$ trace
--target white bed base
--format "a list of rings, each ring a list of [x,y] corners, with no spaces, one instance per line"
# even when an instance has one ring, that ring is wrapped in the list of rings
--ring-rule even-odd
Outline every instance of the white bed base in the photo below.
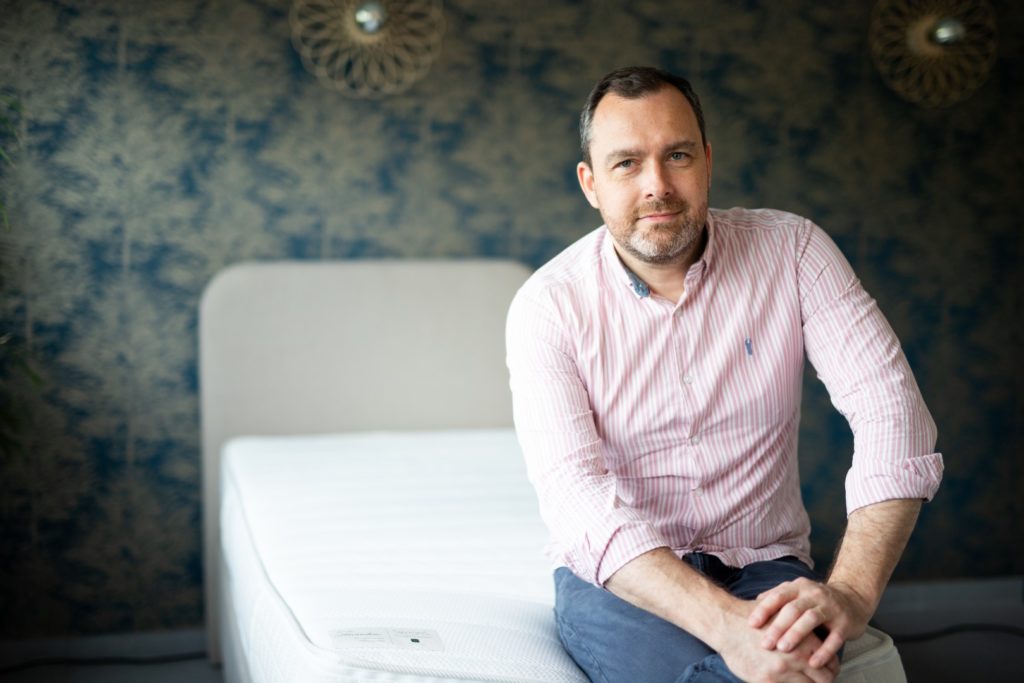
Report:
[[[335,433],[351,431],[511,427],[511,403],[504,360],[504,321],[513,295],[530,273],[524,265],[506,261],[368,261],[250,263],[233,266],[218,274],[203,293],[199,319],[199,356],[203,490],[204,578],[208,650],[213,663],[221,661],[219,610],[219,461],[222,445],[233,436]]]

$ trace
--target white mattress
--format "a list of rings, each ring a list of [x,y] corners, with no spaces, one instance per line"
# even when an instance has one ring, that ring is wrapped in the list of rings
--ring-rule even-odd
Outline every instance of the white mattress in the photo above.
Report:
[[[222,542],[241,649],[254,681],[420,680],[409,676],[498,681],[587,681],[560,646],[552,618],[553,590],[550,567],[542,552],[546,537],[512,430],[463,432],[367,434],[324,437],[235,439],[226,446],[223,464]]]
[[[225,670],[227,681],[306,682],[390,681],[408,683],[441,680],[579,682],[588,681],[562,649],[553,623],[551,568],[542,554],[546,536],[512,430],[372,433],[314,437],[270,437],[234,439],[225,447],[222,469],[222,553],[224,610]],[[875,631],[848,648],[841,681],[905,681],[892,642]]]

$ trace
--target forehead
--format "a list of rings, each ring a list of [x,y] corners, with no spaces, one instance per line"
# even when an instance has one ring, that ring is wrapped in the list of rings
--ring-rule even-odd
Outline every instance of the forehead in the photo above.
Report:
[[[591,148],[595,151],[625,146],[633,146],[648,143],[656,144],[668,140],[690,139],[700,143],[700,131],[696,116],[689,102],[679,90],[671,86],[665,86],[659,90],[639,98],[628,99],[610,92],[599,102],[592,119]]]

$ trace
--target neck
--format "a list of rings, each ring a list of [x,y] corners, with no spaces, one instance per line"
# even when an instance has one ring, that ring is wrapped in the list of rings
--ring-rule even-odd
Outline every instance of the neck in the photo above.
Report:
[[[619,257],[625,265],[646,283],[653,293],[672,301],[678,301],[685,291],[685,279],[690,267],[701,257],[707,244],[708,232],[706,226],[698,239],[676,258],[666,263],[651,263],[640,259],[624,250],[613,240],[613,245]]]

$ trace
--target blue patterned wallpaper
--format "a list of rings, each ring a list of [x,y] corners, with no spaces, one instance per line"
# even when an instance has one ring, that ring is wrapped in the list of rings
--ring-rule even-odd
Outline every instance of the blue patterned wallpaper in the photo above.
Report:
[[[3,637],[157,629],[198,625],[201,620],[196,324],[198,296],[214,272],[247,259],[508,256],[536,267],[600,221],[575,187],[576,116],[591,83],[608,70],[629,63],[657,64],[688,75],[702,94],[715,153],[714,206],[770,206],[808,215],[833,234],[898,331],[939,427],[947,468],[944,487],[925,511],[896,579],[1022,574],[1022,397],[1022,134],[1022,16],[1015,2],[997,2],[1001,52],[990,79],[970,100],[949,109],[923,111],[888,91],[871,64],[866,37],[871,3],[612,0],[445,0],[447,30],[439,60],[424,79],[400,96],[374,102],[352,101],[322,87],[303,68],[289,41],[288,0],[0,0],[0,95],[15,96],[25,111],[14,119],[20,142],[4,137],[15,165],[0,169],[11,229],[0,234],[0,337],[11,335],[0,363],[4,416],[21,424],[0,465],[0,599]],[[800,454],[817,558],[826,564],[844,521],[842,481],[852,447],[847,428],[816,381],[808,379]],[[26,358],[42,380],[38,388],[15,362]]]

